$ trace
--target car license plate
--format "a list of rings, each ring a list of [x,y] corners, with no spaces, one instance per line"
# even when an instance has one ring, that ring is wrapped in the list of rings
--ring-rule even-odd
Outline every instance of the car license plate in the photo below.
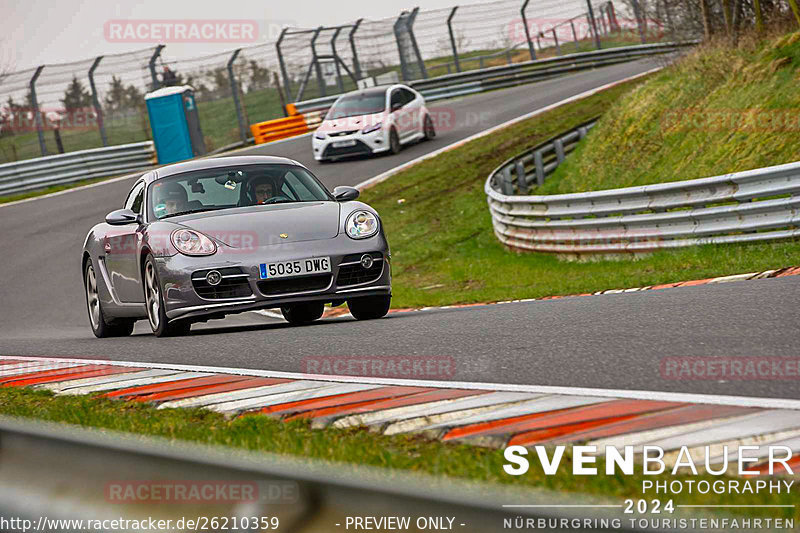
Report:
[[[260,275],[261,279],[269,279],[331,272],[331,266],[330,257],[321,257],[270,263],[264,263],[260,264]]]
[[[347,147],[356,145],[356,141],[351,139],[351,140],[336,141],[331,144],[335,148]]]

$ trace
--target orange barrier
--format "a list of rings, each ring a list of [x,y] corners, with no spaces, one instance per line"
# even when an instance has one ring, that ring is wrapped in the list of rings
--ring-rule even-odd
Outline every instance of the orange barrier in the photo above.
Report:
[[[256,144],[260,144],[291,137],[303,134],[314,130],[321,121],[321,113],[317,112],[312,112],[305,114],[298,114],[293,104],[287,105],[288,117],[252,124],[250,128]]]

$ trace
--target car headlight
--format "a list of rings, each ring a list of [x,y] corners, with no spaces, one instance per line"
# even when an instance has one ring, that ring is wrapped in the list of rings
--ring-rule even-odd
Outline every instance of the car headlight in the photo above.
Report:
[[[382,127],[382,123],[378,123],[370,126],[368,126],[363,129],[362,128],[362,133],[365,134],[370,133],[379,129]]]
[[[173,232],[171,236],[172,243],[180,253],[191,256],[199,256],[212,255],[217,251],[217,247],[213,240],[202,234],[194,230],[180,229]]]
[[[350,214],[345,225],[345,230],[348,236],[354,239],[361,239],[373,236],[378,232],[379,226],[377,217],[369,211],[359,210]]]
[[[315,132],[314,137],[319,140],[325,140],[326,138],[326,134],[323,132]]]

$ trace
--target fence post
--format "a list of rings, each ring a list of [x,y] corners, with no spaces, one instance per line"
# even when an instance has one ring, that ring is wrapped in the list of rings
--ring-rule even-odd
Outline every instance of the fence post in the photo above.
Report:
[[[639,33],[642,44],[646,44],[646,38],[643,25],[644,21],[642,16],[641,7],[638,0],[632,0],[632,4],[637,23]]]
[[[580,46],[575,27],[573,18],[569,20],[570,24],[571,27],[574,40],[575,47],[575,51],[578,52],[580,48]]]
[[[454,62],[457,72],[461,72],[456,40],[454,34],[452,24],[452,20],[458,10],[458,6],[452,7],[452,9],[447,19],[447,23],[450,40],[451,45],[453,54]],[[449,72],[449,63],[448,65],[448,74]]]
[[[537,60],[536,55],[533,43],[530,36],[530,31],[527,22],[527,18],[525,12],[530,0],[525,0],[520,11],[525,33],[527,43],[531,60]]]
[[[587,0],[588,13],[590,24],[594,37],[596,49],[601,49],[600,37],[598,33],[596,22],[592,5],[591,0]]]
[[[413,30],[413,25],[420,8],[416,6],[406,20],[406,25],[417,60],[420,72],[423,78],[427,79],[428,77],[426,67],[422,58]]]
[[[31,99],[31,104],[33,108],[34,116],[40,148],[43,157],[48,155],[44,135],[42,117],[39,109],[38,100],[36,95],[35,84],[43,69],[44,69],[44,65],[42,65],[37,68],[30,81],[29,84]]]
[[[156,47],[154,52],[149,61],[148,65],[151,76],[151,80],[153,85],[153,90],[157,90],[161,87],[161,83],[159,82],[155,67],[156,61],[160,56],[162,51],[166,46],[161,44]]]
[[[227,68],[234,104],[236,111],[241,140],[246,143],[247,139],[247,129],[245,123],[241,102],[239,96],[239,90],[237,81],[233,69],[233,64],[241,52],[241,48],[235,49],[227,63]]]
[[[398,17],[393,26],[393,30],[398,48],[401,70],[403,80],[408,81],[411,79],[411,74],[409,70],[406,44],[404,41],[401,27],[404,25],[404,20],[408,13],[404,11]]]
[[[555,28],[552,29],[553,38],[555,43],[556,51],[557,55],[561,55],[561,52]]]
[[[331,42],[330,40],[331,46],[332,54],[334,58],[334,63],[337,80],[337,86],[340,93],[344,93],[344,87],[341,72],[339,65],[340,58],[338,56],[336,48],[336,40],[339,34],[344,27],[340,26],[335,29]]]
[[[97,117],[97,121],[103,147],[104,146],[108,146],[108,141],[104,123],[103,111],[100,104],[95,82],[94,77],[94,73],[104,56],[101,55],[96,58],[88,72],[88,76],[92,97],[93,105]]]
[[[282,30],[276,43],[276,49],[279,65],[284,82],[285,97],[288,103],[291,99],[291,91],[290,82],[285,63],[281,49],[281,45],[288,28],[284,27]]]
[[[364,18],[359,18],[355,23],[353,27],[350,31],[348,37],[351,49],[353,60],[353,65],[354,73],[356,80],[362,79],[362,73],[360,65],[358,58],[357,49],[354,39],[355,34]]]
[[[327,96],[327,92],[324,77],[323,79],[322,69],[317,56],[316,47],[316,41],[323,28],[324,27],[320,26],[313,31],[313,35],[311,39],[310,44],[312,55],[312,60],[316,73],[320,96]]]
[[[541,150],[534,151],[534,160],[536,175],[536,182],[537,186],[543,185],[545,180],[544,169],[543,156]]]

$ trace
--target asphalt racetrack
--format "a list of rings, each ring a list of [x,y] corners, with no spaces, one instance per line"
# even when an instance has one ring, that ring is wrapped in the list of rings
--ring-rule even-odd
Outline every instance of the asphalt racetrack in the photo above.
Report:
[[[251,312],[195,326],[188,337],[156,339],[145,322],[139,322],[131,338],[96,340],[88,325],[80,269],[80,250],[87,231],[110,211],[120,207],[133,179],[93,187],[0,208],[0,355],[75,357],[233,367],[300,372],[303,358],[313,356],[451,356],[456,364],[450,379],[464,381],[702,393],[800,399],[796,379],[764,381],[701,381],[664,379],[661,370],[661,358],[688,356],[798,356],[800,276],[643,292],[491,306],[391,314],[379,321],[357,322],[349,318],[328,319],[299,329]],[[544,82],[433,104],[450,108],[457,122],[433,141],[407,147],[401,154],[318,165],[311,157],[309,136],[237,152],[286,156],[303,162],[328,186],[353,185],[416,158],[498,124],[591,89],[653,68],[658,60],[645,60],[598,69]]]

